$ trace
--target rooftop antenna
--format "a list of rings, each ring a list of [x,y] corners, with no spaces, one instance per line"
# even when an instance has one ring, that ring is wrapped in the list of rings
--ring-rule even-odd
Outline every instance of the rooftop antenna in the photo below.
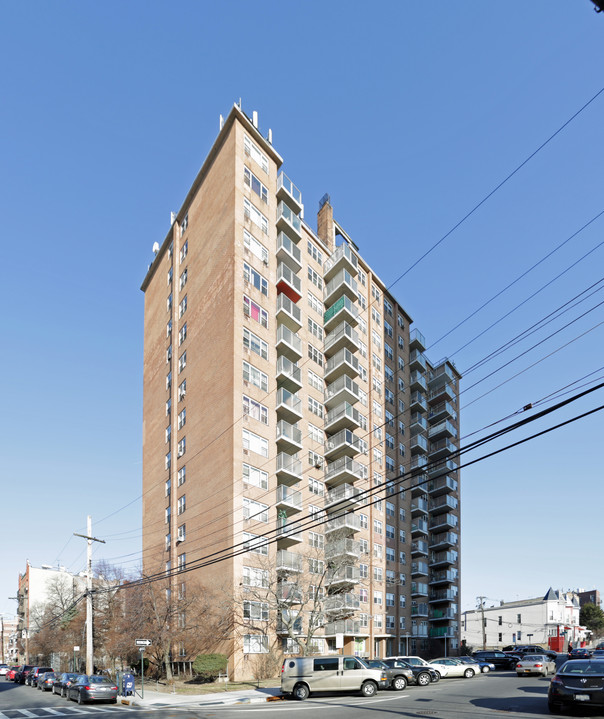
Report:
[[[153,245],[153,251],[154,255],[157,255],[159,251],[160,247],[158,242],[155,242]]]
[[[219,129],[222,130],[224,125],[224,119],[222,114],[220,114],[219,119]]]
[[[256,129],[258,128],[258,113],[255,109],[253,112],[252,120],[253,124]]]
[[[272,130],[273,129],[269,128],[268,133],[268,141],[271,145],[273,144],[272,135]]]

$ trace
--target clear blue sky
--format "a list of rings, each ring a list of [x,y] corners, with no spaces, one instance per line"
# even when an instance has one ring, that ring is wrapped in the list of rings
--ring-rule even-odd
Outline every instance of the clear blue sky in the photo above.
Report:
[[[588,0],[333,2],[98,2],[0,2],[0,95],[4,322],[2,444],[2,567],[0,571],[0,612],[14,612],[18,577],[28,558],[33,565],[60,563],[75,571],[85,568],[84,540],[71,537],[93,514],[93,532],[108,541],[94,556],[136,567],[140,536],[143,280],[155,240],[161,242],[218,131],[218,119],[241,97],[244,111],[259,110],[261,130],[270,128],[288,174],[301,189],[311,225],[321,196],[330,193],[336,216],[380,276],[390,284],[604,86],[604,19]],[[507,600],[544,594],[550,585],[557,588],[604,587],[602,563],[602,413],[472,467],[463,474],[462,609],[474,607],[477,594]],[[391,289],[431,344],[603,209],[604,93],[442,244]],[[604,216],[427,352],[433,361],[450,354],[461,371],[604,276],[602,247],[463,351],[459,348],[604,239]],[[466,408],[461,433],[467,435],[603,366],[601,326]],[[604,319],[601,307],[462,396],[462,406]],[[603,299],[602,291],[492,363],[466,375],[462,389]],[[514,436],[512,441],[602,403],[602,390]]]

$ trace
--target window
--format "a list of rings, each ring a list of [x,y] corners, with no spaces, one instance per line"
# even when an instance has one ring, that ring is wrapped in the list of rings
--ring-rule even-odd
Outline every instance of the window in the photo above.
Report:
[[[268,653],[269,649],[268,636],[264,635],[253,635],[247,634],[243,636],[244,642],[244,654]]]
[[[309,517],[313,520],[319,520],[323,518],[324,512],[320,507],[313,505],[308,506]]]
[[[324,363],[324,359],[323,354],[319,350],[309,343],[308,344],[308,357],[322,367]]]
[[[178,371],[179,373],[183,371],[183,370],[186,366],[187,360],[187,354],[186,349],[179,358],[178,365]]]
[[[177,479],[177,484],[179,487],[185,483],[186,479],[186,465],[185,465],[178,470]]]
[[[243,439],[243,449],[257,453],[265,457],[268,457],[268,440],[253,433],[246,429],[242,429]]]
[[[387,472],[394,472],[395,470],[395,463],[393,459],[387,455],[386,460],[386,468]]]
[[[359,516],[359,525],[361,529],[367,529],[368,527],[368,519],[367,515],[361,513],[357,516]]]
[[[363,334],[367,334],[367,324],[366,320],[360,317],[358,318],[359,322],[358,328]]]
[[[389,607],[394,607],[395,605],[395,597],[394,593],[386,593],[386,606]]]
[[[321,392],[324,392],[324,380],[318,375],[309,369],[308,372],[308,381],[311,386],[315,389]]]
[[[382,384],[381,380],[377,379],[377,377],[373,376],[372,379],[372,386],[374,393],[380,396],[381,396],[382,388]]]
[[[386,444],[387,448],[392,449],[394,449],[394,437],[386,432]]]
[[[251,520],[266,523],[268,522],[268,505],[243,497],[243,516],[245,520]]]
[[[172,320],[169,320],[166,326],[166,337],[170,337],[170,336],[172,332]]]
[[[374,590],[373,595],[373,601],[374,605],[379,605],[380,607],[383,603],[383,593],[380,591]]]
[[[182,496],[178,498],[177,509],[177,514],[180,515],[184,513],[186,509],[186,495],[182,495]]]
[[[186,421],[186,409],[183,409],[178,415],[178,430],[179,430],[185,425]]]
[[[395,572],[392,570],[386,570],[386,582],[392,584],[395,582]]]
[[[521,614],[517,614],[517,623],[521,624],[522,622],[521,618]]]
[[[268,375],[262,372],[252,365],[245,361],[243,361],[243,378],[244,382],[248,382],[266,392],[268,391]]]
[[[362,587],[359,591],[359,598],[360,602],[364,603],[368,603],[368,590]]]
[[[386,547],[386,557],[387,561],[395,562],[396,560],[396,556],[394,548]]]
[[[186,583],[182,581],[179,585],[178,592],[178,599],[183,601],[186,597]]]
[[[171,481],[169,478],[165,483],[165,496],[168,497],[170,496],[171,492]]]
[[[165,468],[166,470],[170,469],[171,465],[171,452],[168,452],[165,456]]]
[[[323,279],[309,264],[308,269],[308,278],[318,289],[323,290]]]
[[[308,328],[309,332],[319,339],[321,341],[323,341],[324,335],[324,331],[322,327],[309,317],[308,320]]]
[[[268,359],[268,344],[259,337],[245,328],[243,328],[243,345],[245,349],[252,351],[264,359]]]
[[[325,492],[325,487],[324,483],[318,480],[309,477],[308,484],[310,492],[318,496],[324,496]]]
[[[404,341],[402,337],[398,335],[397,340],[398,346],[400,350],[403,350],[404,348]]]
[[[403,522],[406,521],[406,510],[403,508],[399,508],[399,521]]]
[[[381,316],[378,310],[374,307],[372,307],[371,313],[372,319],[377,325],[381,325]]]
[[[324,307],[323,302],[319,299],[312,293],[309,290],[308,295],[308,303],[311,308],[322,316],[324,312]]]
[[[374,520],[373,525],[373,529],[374,533],[382,535],[381,534],[383,533],[383,529],[382,522],[378,520]]]
[[[357,295],[359,304],[364,312],[367,308],[367,303],[366,299],[360,290]],[[365,325],[364,333],[366,333],[366,322]]]
[[[359,351],[360,355],[365,358],[367,358],[367,347],[366,343],[359,339],[358,341]]]
[[[367,579],[368,577],[368,565],[363,563],[359,564],[359,574],[360,578]]]
[[[383,305],[385,314],[387,314],[390,316],[394,315],[393,314],[393,306],[390,302],[390,301],[385,298],[384,299],[384,303]]]
[[[259,587],[268,588],[268,570],[265,570],[251,567],[243,566],[243,573],[242,582],[244,586]]]
[[[364,286],[366,286],[367,278],[366,274],[360,269],[358,269],[358,274],[357,274],[359,282]]]
[[[404,326],[404,321],[401,315],[397,315],[397,323],[399,327],[399,328],[404,329],[405,325]]]
[[[374,543],[373,546],[373,552],[374,558],[381,559],[383,558],[383,545],[378,543]]]
[[[405,455],[405,446],[403,443],[399,443],[399,455],[404,457]]]
[[[322,445],[324,444],[324,434],[323,430],[310,423],[308,425],[308,432],[310,439]]]
[[[268,426],[268,408],[260,403],[245,395],[243,395],[243,411],[244,415],[248,415]]]
[[[243,199],[244,209],[244,218],[254,223],[264,234],[268,234],[268,218],[259,210],[246,198]]]
[[[188,212],[184,217],[180,226],[180,236],[182,237],[183,233],[184,234],[188,227],[189,222],[188,217]]]
[[[169,313],[171,311],[172,307],[173,300],[173,296],[172,293],[170,293],[167,299],[166,304],[166,309]]]
[[[383,453],[381,450],[374,448],[373,451],[373,458],[374,462],[381,465],[381,464],[383,460]]]
[[[244,262],[244,280],[248,283],[252,284],[255,288],[259,290],[263,295],[268,296],[268,283],[265,278],[248,264]]]
[[[282,640],[282,650],[284,654],[300,654],[300,646],[296,640],[285,636]]]
[[[308,559],[309,572],[312,574],[323,574],[324,570],[324,561],[313,558]]]
[[[172,357],[172,345],[170,344],[166,352],[166,362],[168,363],[171,361]]]
[[[308,399],[308,409],[313,413],[322,419],[324,415],[324,409],[322,404],[313,398],[309,396]]]
[[[179,305],[179,319],[183,316],[187,309],[187,297],[185,294],[185,296],[181,301]]]
[[[359,364],[359,375],[361,380],[367,382],[368,379],[367,370],[363,365]]]
[[[382,428],[381,426],[374,423],[373,426],[373,432],[374,438],[375,438],[379,441],[383,440],[382,439]]]
[[[386,527],[386,537],[390,539],[394,539],[395,537],[395,530],[394,526],[387,524]]]
[[[500,614],[498,617],[498,625],[501,626],[502,626],[503,622],[503,618]],[[554,618],[552,617],[551,617],[552,619]]]
[[[372,407],[374,415],[378,417],[382,417],[382,408],[380,404],[377,400],[373,400]]]
[[[174,268],[170,267],[167,274],[167,285],[170,286],[172,282],[173,276],[173,269]]]
[[[268,249],[244,228],[244,246],[256,257],[266,264],[268,264],[269,256]]]
[[[405,404],[403,400],[399,398],[398,403],[399,413],[403,413],[405,410]]]
[[[309,449],[308,456],[308,462],[309,466],[316,467],[318,469],[322,467],[323,461],[323,457],[319,454]]]
[[[376,286],[372,284],[371,289],[371,294],[373,299],[379,301],[380,301],[381,295],[380,291],[379,290]]]
[[[264,327],[268,329],[268,312],[254,302],[244,294],[243,299],[244,314],[250,317]]]
[[[386,403],[393,405],[394,405],[394,394],[390,389],[386,388],[385,388],[384,394]]]
[[[308,542],[311,547],[319,549],[324,549],[324,535],[314,532],[310,531],[308,535]]]
[[[186,393],[186,379],[182,381],[178,387],[178,401],[180,402],[185,397]]]
[[[264,489],[268,489],[268,473],[244,462],[243,467],[243,481],[248,484]]]
[[[399,376],[398,381],[398,388],[399,392],[404,392],[405,390],[405,383],[403,378]]]
[[[178,339],[179,347],[184,342],[187,336],[187,323],[185,322],[181,329],[179,331],[179,335]]]
[[[186,553],[183,553],[177,556],[177,571],[181,571],[185,569],[186,565]]]
[[[260,537],[254,534],[247,532],[243,532],[243,550],[266,556],[268,555],[268,541],[266,537]]]
[[[381,348],[381,338],[379,334],[374,330],[372,330],[372,342],[376,347]]]
[[[268,188],[244,165],[244,184],[252,190],[264,203],[268,203]]]
[[[181,248],[180,253],[180,263],[182,264],[185,258],[187,257],[188,253],[188,241],[189,240],[185,241]],[[188,223],[188,216],[187,218],[187,225]]]
[[[261,168],[265,173],[269,174],[269,167],[268,158],[248,136],[244,134],[244,151],[245,155],[250,156]]]
[[[360,553],[363,554],[369,554],[369,547],[368,540],[364,539],[359,539],[359,545]]]
[[[403,551],[399,551],[399,564],[404,565],[406,564],[406,553]]]
[[[309,239],[307,242],[307,250],[309,255],[322,267],[323,261],[323,256],[321,252],[315,246]]]
[[[374,567],[373,572],[373,577],[375,581],[382,581],[383,579],[383,571],[381,567]]]
[[[186,437],[184,437],[178,442],[177,449],[177,456],[180,457],[184,455],[186,451]]]
[[[394,380],[394,372],[390,367],[386,365],[384,368],[385,376],[387,381],[393,382]]]
[[[244,619],[259,621],[268,621],[269,617],[269,606],[267,602],[247,601],[246,599],[243,603],[243,615]]]
[[[188,268],[185,268],[181,274],[179,280],[179,287],[181,291],[183,289],[187,282],[188,276]]]
[[[168,443],[170,442],[171,438],[171,425],[168,425],[165,430],[165,442]]]
[[[393,338],[393,328],[391,324],[387,321],[385,319],[384,324],[384,328],[385,334],[389,337]]]

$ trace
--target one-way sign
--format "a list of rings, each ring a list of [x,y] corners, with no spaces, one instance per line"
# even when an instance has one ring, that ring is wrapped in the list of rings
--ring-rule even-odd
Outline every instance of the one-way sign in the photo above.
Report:
[[[149,646],[152,644],[151,640],[147,639],[136,639],[135,641],[135,645],[138,646]]]

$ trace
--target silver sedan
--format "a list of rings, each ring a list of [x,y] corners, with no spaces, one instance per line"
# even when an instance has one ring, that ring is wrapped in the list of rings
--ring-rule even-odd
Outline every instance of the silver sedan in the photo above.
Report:
[[[537,674],[544,676],[546,676],[550,673],[554,674],[556,670],[556,665],[554,661],[545,655],[538,655],[526,655],[517,662],[515,669],[518,676],[524,675]]]
[[[481,673],[480,665],[476,664],[462,662],[455,658],[440,658],[433,660],[433,663],[441,664],[447,667],[447,677],[459,677],[470,678],[477,674]]]

